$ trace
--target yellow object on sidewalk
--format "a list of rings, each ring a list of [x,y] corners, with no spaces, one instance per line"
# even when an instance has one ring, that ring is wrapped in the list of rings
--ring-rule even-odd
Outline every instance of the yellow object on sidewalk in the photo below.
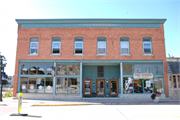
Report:
[[[22,103],[23,93],[19,93],[18,108],[18,114],[20,114],[22,106]]]

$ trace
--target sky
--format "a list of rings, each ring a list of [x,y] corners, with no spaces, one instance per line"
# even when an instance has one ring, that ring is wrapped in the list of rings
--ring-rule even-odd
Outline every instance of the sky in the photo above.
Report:
[[[78,19],[79,18],[114,18],[118,19],[129,18],[135,19],[133,18],[163,18],[167,19],[164,25],[165,42],[166,52],[166,57],[168,57],[168,54],[175,57],[180,57],[180,0],[89,0],[91,1],[85,0],[0,0],[0,49],[1,55],[5,56],[7,60],[7,65],[5,69],[6,74],[10,76],[14,75],[16,55],[17,39],[18,36],[17,31],[17,24],[15,19],[59,19],[64,18],[62,19],[74,18]]]

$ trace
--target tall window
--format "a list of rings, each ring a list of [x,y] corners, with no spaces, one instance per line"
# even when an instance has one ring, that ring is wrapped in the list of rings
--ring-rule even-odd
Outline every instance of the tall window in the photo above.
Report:
[[[83,54],[83,38],[75,38],[75,45],[74,50],[74,54]]]
[[[61,40],[61,38],[55,37],[57,38],[53,38],[52,41],[52,54],[60,54]]]
[[[152,53],[152,49],[151,38],[143,38],[143,51],[145,55],[153,54]]]
[[[104,67],[102,66],[98,66],[98,77],[103,77],[104,75],[103,76],[104,71]]]
[[[173,82],[174,88],[180,88],[180,75],[173,75]]]
[[[120,38],[120,45],[121,43],[120,47],[121,45],[121,51],[120,49],[122,55],[123,54],[129,54],[129,38]]]
[[[97,50],[97,54],[101,55],[105,55],[106,53],[106,38],[101,37],[97,39],[97,45],[98,43],[97,48],[98,46]]]
[[[30,41],[30,54],[33,55],[37,55],[38,53],[39,39],[40,38],[31,38]]]

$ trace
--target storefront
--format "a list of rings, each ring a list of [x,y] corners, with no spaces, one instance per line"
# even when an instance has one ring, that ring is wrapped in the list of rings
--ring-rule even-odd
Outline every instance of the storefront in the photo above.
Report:
[[[163,68],[162,61],[72,61],[68,61],[64,62],[58,61],[44,61],[30,60],[32,61],[25,60],[20,61],[18,92],[21,92],[29,94],[50,94],[55,96],[58,95],[66,95],[70,96],[72,95],[84,97],[108,97],[106,96],[114,97],[118,97],[122,96],[126,94],[151,94],[158,91],[164,94],[164,87]],[[55,74],[53,77],[52,72],[55,69]]]

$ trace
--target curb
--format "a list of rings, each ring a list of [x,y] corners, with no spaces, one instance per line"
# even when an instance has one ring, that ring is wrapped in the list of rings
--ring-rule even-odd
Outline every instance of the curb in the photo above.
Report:
[[[88,104],[37,104],[35,105],[31,105],[34,106],[72,106],[85,105],[90,105]]]

